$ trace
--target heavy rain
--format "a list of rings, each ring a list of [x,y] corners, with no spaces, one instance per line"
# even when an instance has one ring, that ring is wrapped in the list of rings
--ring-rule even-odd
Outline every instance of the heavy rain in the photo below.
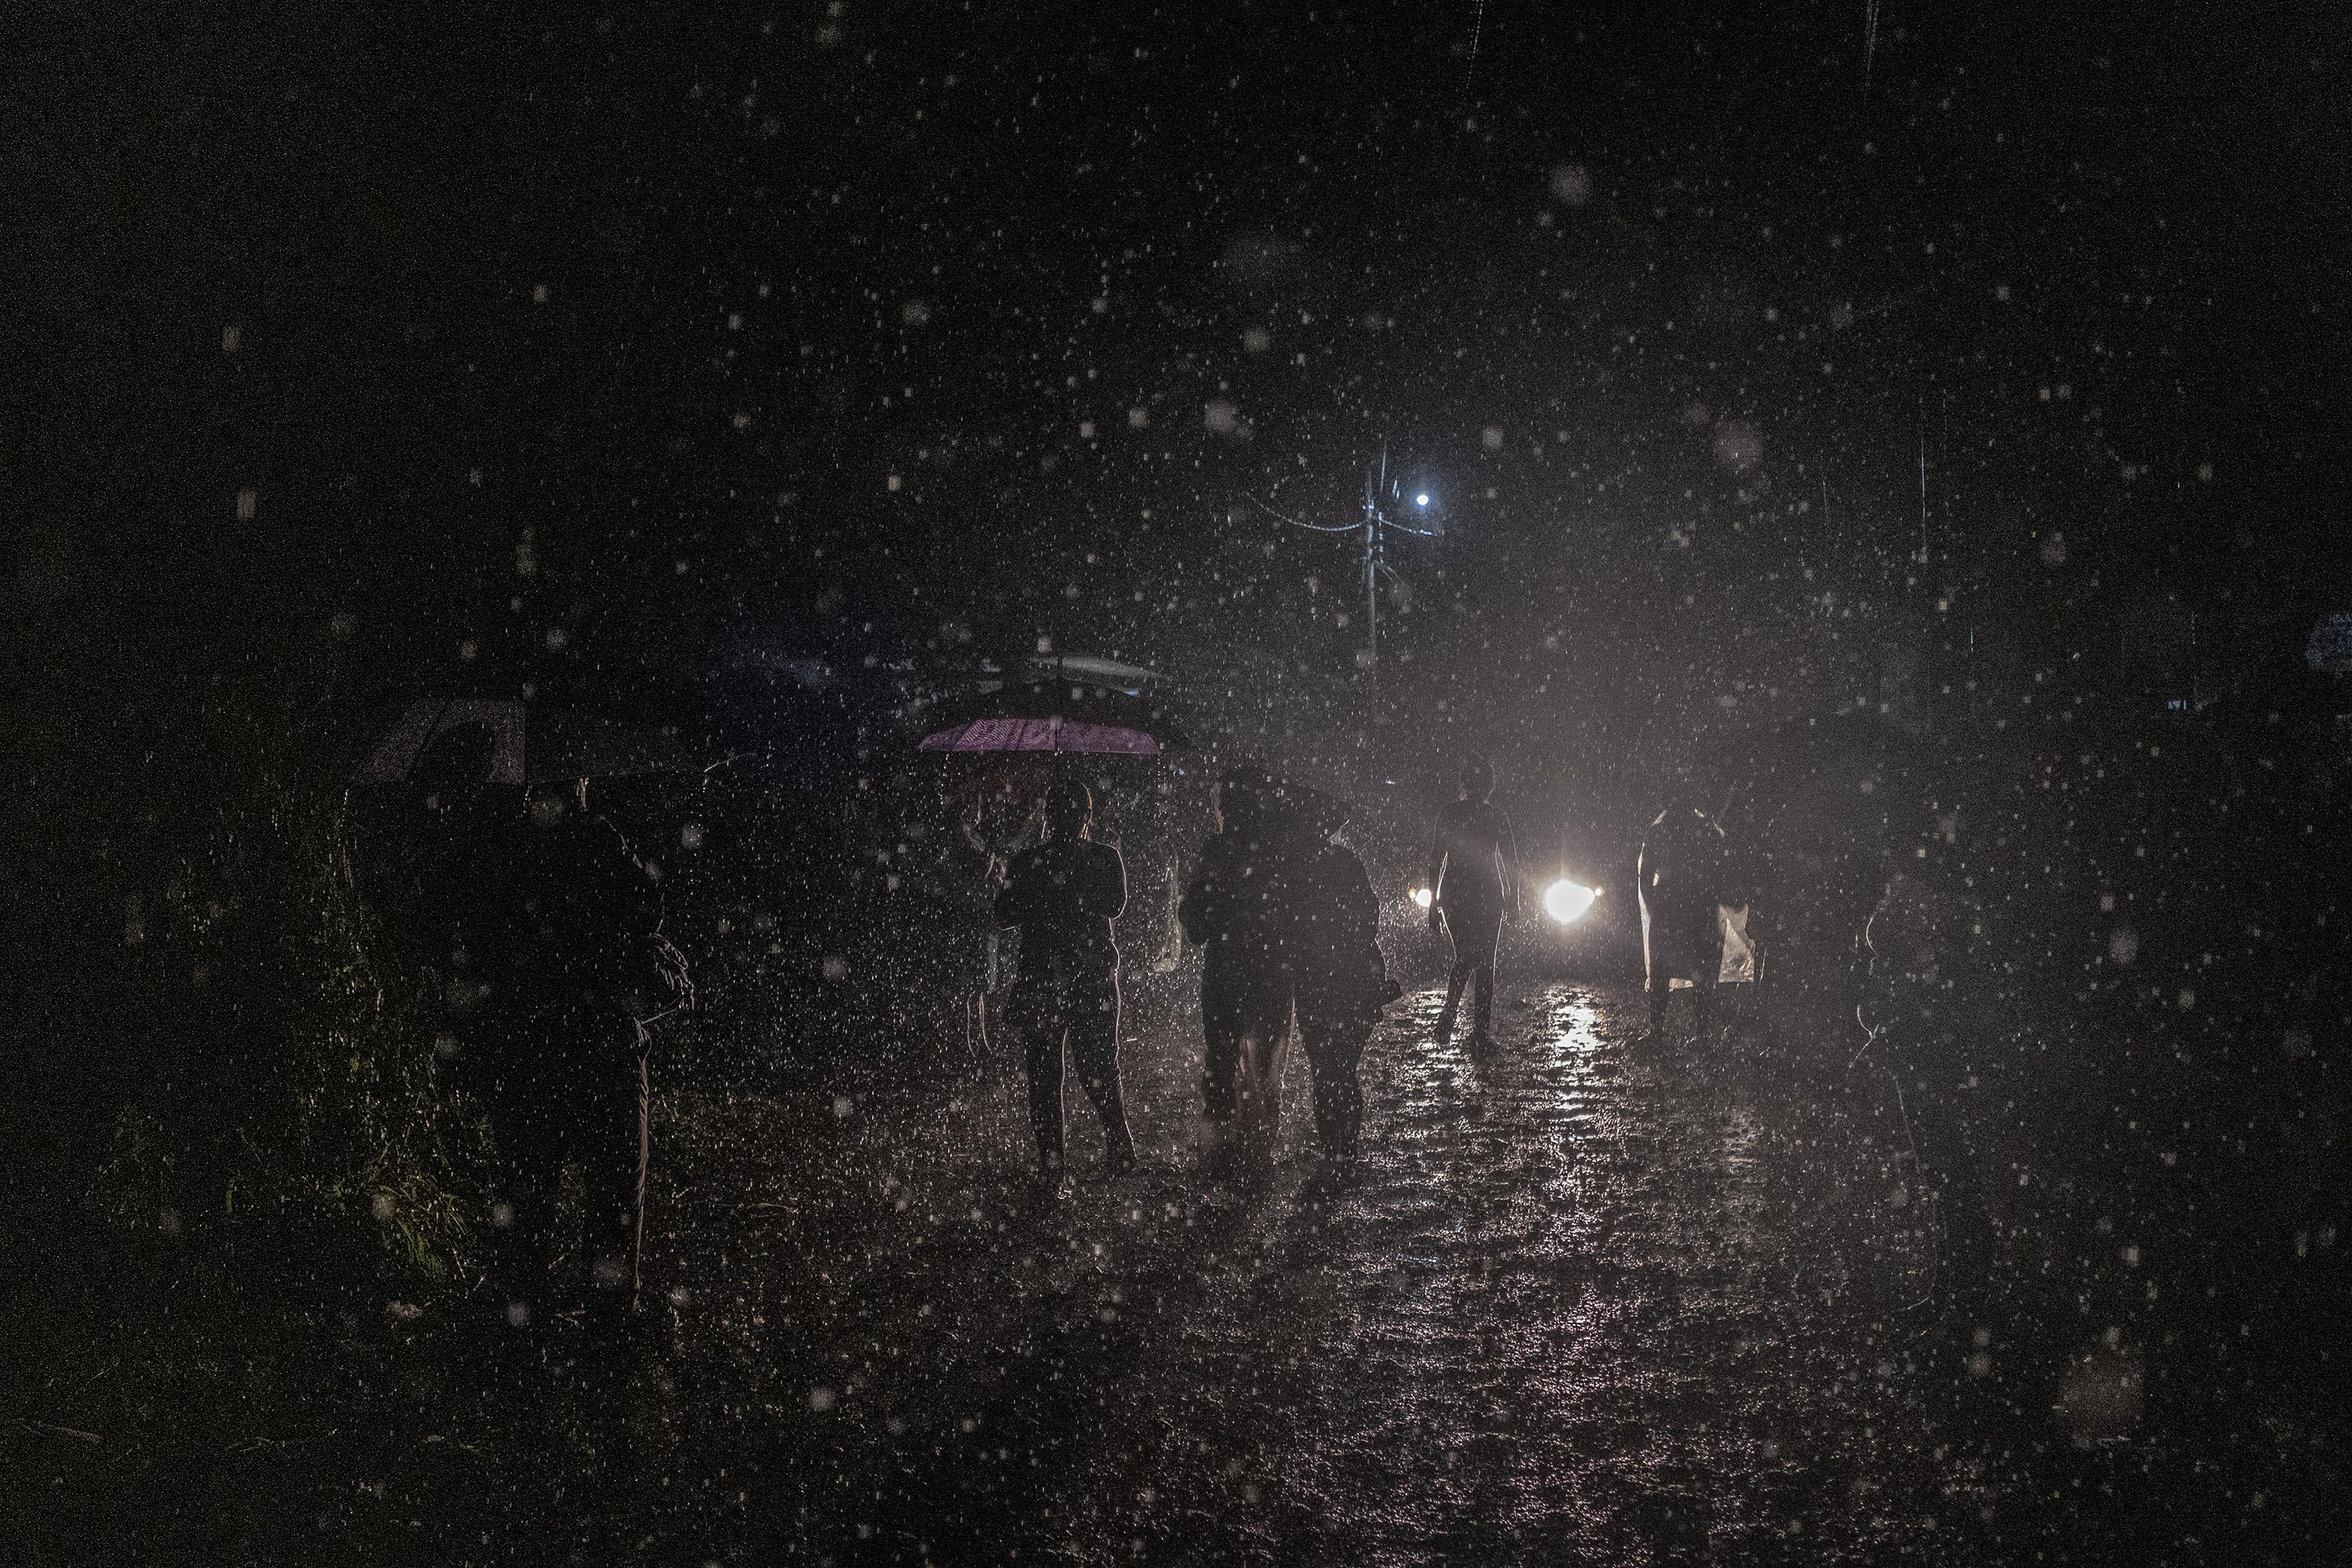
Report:
[[[32,2],[5,50],[8,634],[0,949],[0,1560],[44,1564],[2331,1563],[2348,1560],[2352,667],[2344,27],[2325,5],[1540,5],[1494,0],[138,8]]]

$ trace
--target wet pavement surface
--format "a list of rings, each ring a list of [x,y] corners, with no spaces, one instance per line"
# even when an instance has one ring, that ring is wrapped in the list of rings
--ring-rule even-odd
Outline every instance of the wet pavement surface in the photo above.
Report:
[[[2004,1378],[2021,1359],[2005,1333],[1988,1349],[1970,1394],[2005,1390],[2030,1408],[1990,1417],[1988,1400],[1953,1395],[1972,1382],[1938,1347],[1965,1342],[1932,1300],[1932,1221],[1885,1077],[1853,1059],[1850,1026],[1748,1019],[1704,1047],[1681,1017],[1664,1043],[1642,1039],[1641,996],[1633,989],[1564,984],[1506,990],[1491,1046],[1430,1037],[1438,997],[1423,992],[1391,1007],[1364,1061],[1369,1114],[1360,1167],[1336,1177],[1311,1152],[1306,1064],[1287,1064],[1282,1155],[1272,1182],[1240,1193],[1203,1176],[1196,1035],[1182,1024],[1146,1031],[1122,1049],[1144,1168],[1086,1180],[1100,1135],[1075,1089],[1070,1195],[1039,1201],[1031,1183],[1021,1079],[998,1040],[994,1058],[950,1086],[895,1084],[872,1072],[774,1082],[760,1094],[670,1091],[660,1099],[647,1333],[634,1354],[550,1368],[517,1352],[545,1348],[562,1364],[584,1347],[562,1319],[515,1334],[475,1301],[472,1319],[388,1306],[381,1321],[350,1315],[312,1383],[261,1359],[217,1369],[268,1429],[228,1441],[190,1427],[176,1438],[73,1431],[85,1419],[66,1401],[5,1442],[42,1499],[8,1550],[29,1560],[295,1563],[2319,1563],[2345,1561],[2346,1424],[2323,1384],[2251,1368],[2165,1382],[2163,1358],[2098,1360],[2099,1323],[2084,1319],[2055,1334],[2056,1364],[2115,1441],[2078,1446],[2050,1389]]]
[[[1171,1030],[1124,1049],[1146,1169],[1041,1205],[1025,1193],[1018,1077],[995,1071],[910,1126],[894,1108],[837,1099],[832,1126],[780,1161],[755,1101],[709,1113],[707,1168],[738,1174],[674,1194],[678,1236],[738,1239],[667,1258],[683,1359],[641,1412],[643,1446],[669,1474],[625,1527],[646,1554],[687,1560],[1425,1563],[2314,1561],[2319,1512],[2291,1500],[2339,1476],[2340,1447],[2276,1410],[2238,1412],[2280,1452],[2251,1458],[2209,1424],[2168,1438],[2155,1412],[2129,1442],[2079,1448],[2046,1415],[1990,1431],[1941,1394],[1929,1233],[1904,1161],[1901,1121],[1866,1068],[1809,1082],[1752,1020],[1702,1050],[1681,1021],[1664,1043],[1642,1040],[1639,994],[1569,984],[1528,990],[1500,1008],[1492,1047],[1431,1040],[1432,994],[1394,1006],[1365,1059],[1368,1110],[1361,1168],[1337,1177],[1314,1157],[1303,1060],[1288,1067],[1282,1163],[1270,1187],[1244,1194],[1202,1179],[1192,1037]],[[1096,1146],[1084,1112],[1072,1158],[1082,1173]],[[1845,1061],[1848,1052],[1808,1041],[1797,1059]]]

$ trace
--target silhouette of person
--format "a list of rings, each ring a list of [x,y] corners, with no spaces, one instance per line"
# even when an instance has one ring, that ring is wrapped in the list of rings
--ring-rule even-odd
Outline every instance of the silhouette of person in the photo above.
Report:
[[[1352,849],[1332,839],[1348,815],[1344,804],[1316,795],[1301,801],[1301,863],[1286,882],[1292,897],[1290,952],[1298,1027],[1312,1072],[1318,1142],[1328,1160],[1350,1162],[1357,1152],[1364,1104],[1359,1072],[1361,1056],[1386,1001],[1395,996],[1377,940],[1380,909],[1363,864]]]
[[[1019,970],[1007,1002],[1008,1019],[1024,1047],[1029,1082],[1029,1109],[1045,1178],[1058,1184],[1065,1170],[1064,1079],[1066,1056],[1075,1058],[1079,1080],[1102,1120],[1107,1143],[1105,1164],[1115,1172],[1133,1166],[1137,1155],[1123,1108],[1118,1054],[1120,996],[1113,922],[1125,908],[1127,890],[1123,861],[1117,848],[1091,841],[1093,798],[1083,784],[1060,780],[1047,791],[1044,840],[1013,857],[994,906],[998,924],[1021,928]]]
[[[1290,909],[1284,880],[1297,828],[1285,818],[1276,782],[1261,769],[1236,765],[1221,779],[1215,795],[1219,831],[1209,839],[1178,909],[1186,940],[1203,949],[1202,1004],[1205,1045],[1203,1089],[1206,1113],[1220,1127],[1245,1121],[1266,1135],[1259,1142],[1269,1147],[1278,1093],[1282,1051],[1288,1037],[1294,1005],[1294,980],[1288,963]]]
[[[1431,931],[1444,930],[1452,942],[1454,957],[1436,1031],[1441,1041],[1451,1037],[1465,985],[1475,983],[1472,1040],[1485,1041],[1490,1030],[1499,926],[1506,920],[1516,920],[1519,911],[1516,847],[1508,819],[1490,800],[1496,781],[1490,763],[1473,756],[1460,767],[1460,795],[1440,810],[1432,849],[1428,883],[1433,893],[1428,919]]]
[[[1864,927],[1863,949],[1868,964],[1857,1016],[1894,1075],[1922,1179],[1937,1196],[1939,1282],[1949,1296],[1975,1309],[1989,1291],[2000,1256],[1986,1194],[1984,1130],[1977,1124],[1989,1093],[1976,1092],[1978,1073],[1999,1035],[1983,999],[1998,991],[1979,953],[1982,910],[1953,889],[1896,874]]]
[[[1720,902],[1726,871],[1725,838],[1721,828],[1684,795],[1676,795],[1651,824],[1638,854],[1637,881],[1643,927],[1650,1036],[1663,1039],[1673,981],[1686,980],[1695,993],[1698,1037],[1704,1040],[1712,1026],[1715,991],[1721,972],[1724,941]]]
[[[588,780],[530,786],[523,816],[502,857],[477,868],[482,892],[468,967],[474,1065],[484,1083],[496,1155],[491,1182],[493,1270],[509,1298],[509,1319],[520,1327],[535,1317],[567,1258],[585,1262],[587,1323],[604,1341],[616,1340],[635,1304],[650,1151],[648,1020],[692,996],[681,957],[660,933],[661,910],[654,882],[610,821],[588,811]],[[557,1231],[555,1210],[566,1163],[581,1166],[585,1234],[576,1250]]]

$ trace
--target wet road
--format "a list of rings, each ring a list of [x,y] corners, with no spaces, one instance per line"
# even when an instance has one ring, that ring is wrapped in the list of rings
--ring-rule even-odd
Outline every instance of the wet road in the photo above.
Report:
[[[751,1093],[665,1092],[647,1271],[653,1331],[625,1361],[577,1360],[579,1329],[558,1315],[519,1335],[484,1293],[341,1319],[321,1356],[279,1362],[259,1302],[249,1357],[191,1363],[175,1406],[213,1415],[163,1427],[163,1408],[107,1411],[108,1368],[0,1439],[41,1489],[0,1561],[288,1563],[2322,1563],[2344,1562],[2352,1465],[2332,1362],[2341,1318],[2315,1318],[2307,1349],[2260,1353],[2275,1329],[2184,1310],[2103,1352],[2101,1306],[2062,1290],[2034,1385],[2013,1375],[2033,1358],[2002,1328],[1970,1374],[1950,1352],[1969,1331],[1927,1308],[1931,1227],[1895,1099],[1839,1019],[1748,1021],[1719,1045],[1642,1041],[1637,992],[1564,984],[1506,994],[1491,1048],[1431,1043],[1432,994],[1396,1005],[1366,1056],[1366,1157],[1347,1181],[1326,1180],[1314,1159],[1303,1061],[1288,1066],[1284,1158],[1268,1190],[1244,1195],[1203,1179],[1193,1031],[1153,1029],[1123,1049],[1146,1168],[1043,1205],[1032,1199],[1021,1078],[1003,1057],[950,1088],[801,1068]],[[2012,1389],[2029,1409],[1996,1418],[1962,1390]],[[1079,1110],[1073,1158],[1083,1171],[1101,1145]],[[2193,1308],[2211,1292],[2178,1273],[2176,1295]]]
[[[1496,1045],[1475,1052],[1427,1040],[1428,994],[1393,1008],[1366,1060],[1369,1109],[1362,1170],[1337,1184],[1317,1174],[1301,1061],[1292,1061],[1284,1121],[1289,1152],[1271,1190],[1244,1197],[1201,1180],[1190,1037],[1154,1037],[1126,1048],[1148,1168],[1041,1207],[1023,1198],[1018,1080],[993,1074],[915,1126],[891,1107],[835,1100],[833,1122],[780,1158],[757,1102],[704,1110],[705,1168],[736,1175],[674,1196],[678,1236],[740,1239],[671,1256],[684,1373],[646,1396],[645,1443],[667,1475],[629,1521],[646,1554],[680,1560],[1410,1563],[1973,1562],[2043,1551],[2051,1561],[2204,1561],[2208,1542],[2146,1497],[2165,1471],[2153,1443],[2074,1453],[2044,1422],[2017,1443],[1952,1427],[1927,1367],[1929,1257],[1891,1112],[1865,1069],[1843,1086],[1800,1083],[1751,1026],[1711,1051],[1641,1041],[1638,994],[1561,984],[1500,1008]],[[2217,1479],[2194,1506],[2242,1515],[2246,1496]],[[2302,1561],[2299,1526],[2254,1560]],[[1096,1149],[1085,1113],[1073,1161],[1082,1169]]]

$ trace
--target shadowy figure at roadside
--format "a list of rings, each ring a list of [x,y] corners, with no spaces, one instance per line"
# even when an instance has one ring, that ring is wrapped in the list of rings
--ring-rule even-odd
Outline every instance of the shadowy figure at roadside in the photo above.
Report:
[[[1726,873],[1726,845],[1722,828],[1679,793],[1652,822],[1638,853],[1637,880],[1643,934],[1650,1037],[1664,1038],[1669,998],[1676,980],[1685,982],[1695,994],[1696,1038],[1704,1043],[1713,1026],[1715,993],[1723,963],[1724,931],[1720,907]]]
[[[691,1001],[683,959],[663,936],[656,887],[611,823],[587,810],[587,780],[516,789],[488,784],[488,731],[461,728],[436,739],[414,775],[426,814],[397,920],[440,978],[444,1043],[453,1078],[488,1113],[491,1150],[478,1223],[485,1275],[498,1310],[501,1359],[531,1369],[547,1363],[557,1321],[577,1310],[587,1326],[592,1375],[625,1354],[636,1296],[650,1145],[648,1023]],[[562,1201],[567,1165],[580,1168],[580,1221],[574,1235]]]
[[[1988,1129],[1979,1123],[1991,1110],[1988,1082],[2003,1032],[1989,1004],[1996,984],[1977,958],[1984,911],[1975,901],[1926,879],[1895,876],[1864,930],[1867,975],[1858,1014],[1885,1068],[1895,1077],[1900,1111],[1922,1182],[1935,1196],[1938,1237],[1935,1294],[1965,1323],[1989,1322],[2000,1257],[1985,1189]]]
[[[590,811],[588,781],[532,787],[509,866],[488,871],[505,894],[487,911],[473,1029],[497,1152],[491,1183],[492,1267],[516,1328],[567,1305],[581,1290],[593,1355],[607,1358],[620,1349],[635,1309],[650,1154],[650,1021],[691,1001],[683,960],[661,934],[661,906],[653,881],[612,823]],[[559,1226],[558,1198],[567,1163],[581,1169],[581,1234],[573,1238]]]
[[[1333,841],[1348,807],[1320,791],[1278,781],[1255,767],[1236,766],[1220,781],[1217,795],[1220,830],[1205,847],[1179,910],[1188,940],[1203,948],[1204,1103],[1221,1140],[1211,1156],[1215,1172],[1257,1182],[1270,1173],[1278,1128],[1280,1083],[1294,1013],[1309,1061],[1319,1147],[1328,1161],[1339,1165],[1355,1159],[1363,1113],[1359,1062],[1384,1003],[1396,995],[1377,942],[1378,906],[1363,865],[1352,849]]]
[[[1350,1163],[1357,1154],[1364,1106],[1358,1067],[1384,1005],[1400,994],[1378,945],[1379,906],[1368,876],[1355,850],[1332,839],[1347,817],[1345,805],[1309,792],[1297,800],[1301,829],[1301,862],[1288,884],[1293,901],[1292,960],[1298,1026],[1313,1077],[1315,1113],[1320,1147],[1328,1161]]]
[[[1015,845],[994,836],[1003,825],[991,822],[987,797],[961,800],[950,795],[920,848],[904,862],[919,868],[917,877],[927,905],[929,952],[908,955],[928,973],[937,1001],[929,1026],[937,1037],[940,1059],[956,1073],[980,1072],[991,1063],[990,997],[1003,989],[998,976],[999,954],[1005,939],[993,912]]]
[[[1441,809],[1432,847],[1429,881],[1433,894],[1428,918],[1431,931],[1444,930],[1453,943],[1454,956],[1436,1032],[1441,1041],[1451,1037],[1465,984],[1474,987],[1473,1043],[1489,1039],[1500,924],[1517,918],[1519,907],[1516,847],[1509,821],[1491,799],[1496,777],[1490,763],[1474,756],[1461,764],[1459,797]]]
[[[1203,1089],[1206,1115],[1226,1139],[1213,1156],[1221,1166],[1238,1157],[1244,1174],[1262,1174],[1270,1165],[1282,1063],[1294,1008],[1294,978],[1289,963],[1292,916],[1285,878],[1297,858],[1298,826],[1284,814],[1277,783],[1261,769],[1236,765],[1220,780],[1215,797],[1220,829],[1206,844],[1178,911],[1188,941],[1202,948],[1202,1009],[1206,1048]]]
[[[1024,1047],[1029,1079],[1029,1106],[1045,1181],[1059,1184],[1066,1166],[1064,1083],[1066,1056],[1075,1059],[1079,1079],[1104,1123],[1108,1166],[1119,1171],[1135,1163],[1135,1148],[1124,1112],[1118,1055],[1120,996],[1113,921],[1125,908],[1127,891],[1123,861],[1117,848],[1091,841],[1093,799],[1084,784],[1062,780],[1047,792],[1044,841],[1014,857],[994,906],[998,923],[1021,929],[1019,972],[1007,1004],[1010,1021]]]

